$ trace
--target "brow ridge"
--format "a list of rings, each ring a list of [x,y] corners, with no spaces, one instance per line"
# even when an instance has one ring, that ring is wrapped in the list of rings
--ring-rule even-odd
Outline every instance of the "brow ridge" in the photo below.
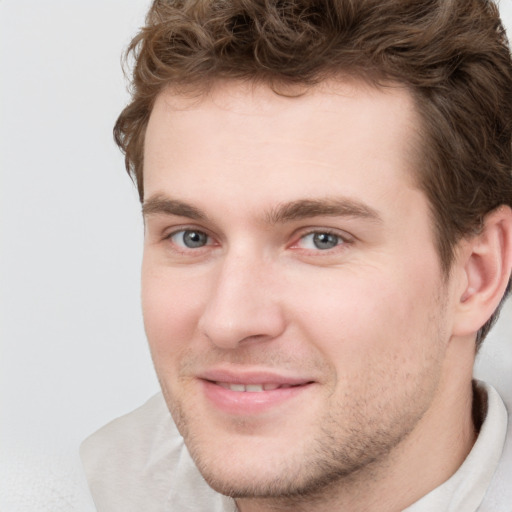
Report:
[[[143,216],[146,216],[158,214],[172,215],[186,217],[195,220],[206,220],[207,216],[199,209],[185,202],[160,195],[156,195],[143,202],[142,209]]]
[[[324,199],[301,199],[280,205],[270,211],[267,215],[267,221],[271,224],[282,223],[290,221],[319,216],[338,216],[360,218],[378,222],[383,221],[376,210],[361,202],[350,198],[326,198]]]
[[[360,218],[378,222],[383,221],[377,211],[364,203],[350,198],[323,198],[321,199],[300,199],[279,205],[267,212],[265,216],[265,222],[271,225],[320,216],[338,216]],[[208,220],[208,216],[201,210],[185,202],[162,195],[154,195],[142,204],[142,212],[144,216],[160,214],[179,216],[202,221]]]

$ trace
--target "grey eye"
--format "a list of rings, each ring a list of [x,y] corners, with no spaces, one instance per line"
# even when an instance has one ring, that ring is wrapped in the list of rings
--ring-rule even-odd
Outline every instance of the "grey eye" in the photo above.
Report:
[[[340,237],[336,235],[329,233],[314,233],[309,236],[312,236],[312,242],[315,248],[322,250],[330,249],[336,247],[340,242]]]
[[[209,240],[208,235],[200,231],[190,230],[183,230],[173,234],[172,239],[177,245],[191,249],[200,248],[207,245]]]

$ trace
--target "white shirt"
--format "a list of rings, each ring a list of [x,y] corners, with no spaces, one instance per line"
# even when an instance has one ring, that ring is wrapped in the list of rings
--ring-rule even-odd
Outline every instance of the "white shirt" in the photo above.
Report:
[[[237,512],[234,500],[216,492],[208,486],[197,469],[174,424],[160,392],[133,412],[113,421],[84,441],[81,451],[82,460],[94,501],[99,512]],[[487,413],[474,446],[462,465],[452,477],[402,512],[512,512],[512,421],[508,419],[507,410],[497,391],[488,384],[480,383],[480,387],[487,393],[488,406]]]

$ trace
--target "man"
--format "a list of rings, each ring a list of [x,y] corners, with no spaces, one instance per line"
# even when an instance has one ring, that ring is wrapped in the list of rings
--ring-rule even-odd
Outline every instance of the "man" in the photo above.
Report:
[[[98,510],[241,511],[512,511],[512,460],[506,408],[494,388],[471,380],[475,353],[487,333],[510,286],[512,262],[512,66],[510,53],[495,4],[481,0],[297,0],[288,2],[252,0],[156,1],[130,48],[135,56],[132,101],[118,119],[114,132],[140,194],[145,225],[142,296],[146,332],[162,392],[137,411],[108,425],[84,443],[83,458]]]

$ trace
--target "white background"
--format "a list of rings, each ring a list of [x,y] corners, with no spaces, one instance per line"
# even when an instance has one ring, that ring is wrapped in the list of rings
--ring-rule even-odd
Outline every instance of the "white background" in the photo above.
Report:
[[[143,20],[148,0],[45,0],[0,0],[0,397],[0,508],[1,512],[91,511],[80,471],[77,450],[81,440],[109,420],[134,408],[158,390],[146,345],[139,304],[139,272],[142,244],[142,227],[136,190],[124,172],[122,157],[112,141],[112,125],[128,98],[120,66],[120,54]],[[510,301],[478,364],[478,373],[497,385],[504,394],[512,395],[512,305]],[[512,1],[502,0],[502,12],[512,33]]]

